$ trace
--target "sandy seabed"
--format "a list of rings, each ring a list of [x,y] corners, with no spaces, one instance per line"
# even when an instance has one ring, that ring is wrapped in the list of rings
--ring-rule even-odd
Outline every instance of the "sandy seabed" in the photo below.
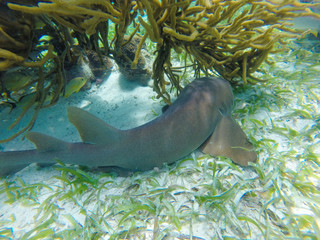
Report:
[[[74,166],[69,170],[58,171],[55,167],[39,168],[33,164],[1,182],[0,197],[0,235],[7,239],[139,239],[210,239],[237,238],[256,239],[273,238],[278,234],[285,236],[289,228],[285,226],[289,221],[286,213],[294,211],[293,206],[289,211],[280,193],[271,189],[282,188],[289,197],[290,193],[283,181],[282,168],[279,171],[269,163],[278,157],[298,157],[300,151],[313,144],[318,147],[314,151],[317,155],[319,151],[319,135],[313,134],[314,139],[303,140],[295,149],[286,136],[281,136],[275,130],[274,126],[289,126],[299,131],[305,131],[319,124],[317,119],[303,118],[297,115],[289,116],[293,109],[300,109],[298,102],[274,102],[271,98],[269,107],[275,110],[261,108],[244,117],[239,109],[250,109],[254,103],[261,103],[256,99],[262,91],[273,94],[272,89],[261,87],[253,87],[235,95],[235,114],[244,120],[241,124],[246,132],[258,142],[267,142],[257,148],[260,153],[260,163],[268,163],[263,167],[264,175],[251,168],[241,168],[222,158],[214,159],[197,151],[174,165],[125,177],[82,170]],[[67,99],[63,98],[53,107],[41,110],[33,130],[50,135],[65,141],[79,142],[80,138],[75,128],[67,119],[66,109],[69,105],[79,107],[97,116],[116,128],[125,129],[136,127],[153,119],[160,114],[164,103],[155,98],[155,93],[150,86],[142,86],[137,83],[127,81],[115,70],[111,75],[100,87],[92,86],[91,89],[74,94]],[[0,114],[1,127],[0,140],[8,137],[13,133],[6,129],[18,115],[18,111],[14,110],[9,114],[5,108]],[[35,148],[29,141],[18,138],[1,146],[1,151],[27,150]],[[319,116],[319,103],[309,99],[304,102],[313,106],[315,115]],[[288,168],[294,171],[298,168],[299,162],[292,161]],[[306,207],[303,214],[311,214],[315,219],[315,224],[319,224],[319,219],[310,213],[310,209]],[[277,148],[277,153],[261,149],[270,146]],[[21,128],[31,116],[27,115],[17,128]],[[285,64],[279,68],[288,70],[293,65]],[[303,201],[297,200],[297,204],[302,207]],[[270,226],[277,226],[279,229],[270,230]],[[259,128],[260,122],[268,126]],[[314,89],[315,94],[320,94],[319,89]],[[279,103],[286,109],[280,110]],[[290,153],[290,149],[294,149],[295,153]],[[266,101],[266,96],[261,97]]]

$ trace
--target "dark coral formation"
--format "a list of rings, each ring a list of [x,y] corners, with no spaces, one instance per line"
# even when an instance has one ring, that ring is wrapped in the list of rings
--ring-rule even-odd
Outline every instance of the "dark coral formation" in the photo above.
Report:
[[[119,67],[120,72],[124,75],[126,79],[130,81],[139,79],[138,80],[141,84],[146,85],[151,76],[151,69],[148,69],[147,59],[152,59],[147,51],[140,50],[140,55],[139,53],[138,61],[134,68],[132,68],[132,64],[135,59],[136,52],[138,51],[138,46],[141,41],[141,37],[136,35],[131,39],[129,39],[129,36],[125,36],[124,39],[126,41],[124,45],[120,47],[119,52],[116,54],[114,54],[114,58]],[[146,49],[145,43],[143,44],[141,49]],[[119,53],[121,51],[121,56]]]

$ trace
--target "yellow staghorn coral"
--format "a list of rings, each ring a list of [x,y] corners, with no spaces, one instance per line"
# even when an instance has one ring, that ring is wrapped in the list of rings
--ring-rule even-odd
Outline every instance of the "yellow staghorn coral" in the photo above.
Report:
[[[63,44],[53,44],[54,48],[50,47],[47,55],[39,61],[35,62],[25,60],[27,56],[22,54],[14,49],[0,48],[0,72],[15,66],[35,67],[39,68],[43,67],[46,61],[54,61],[56,68],[52,73],[61,76],[65,75],[64,64],[73,58],[73,49],[92,50],[96,52],[101,60],[103,54],[112,58],[121,65],[136,68],[138,63],[143,44],[149,40],[156,45],[156,57],[153,64],[154,91],[169,104],[170,96],[167,91],[169,85],[179,92],[182,88],[180,81],[181,77],[171,65],[171,55],[174,51],[185,56],[185,67],[193,66],[195,75],[219,74],[233,83],[238,83],[241,78],[244,84],[261,81],[252,75],[267,58],[277,44],[284,44],[286,38],[298,38],[307,33],[291,27],[291,20],[297,17],[310,16],[320,19],[320,15],[313,12],[310,7],[318,7],[320,4],[312,4],[302,3],[297,0],[235,0],[231,1],[211,0],[150,0],[128,0],[122,1],[100,0],[8,0],[8,8],[24,14],[37,15],[52,30],[49,34],[57,36]],[[0,32],[12,46],[19,47],[31,46],[30,42],[24,43],[10,36],[5,28],[3,31],[0,18]],[[123,47],[135,39],[140,38],[134,57],[129,58],[123,51]],[[57,92],[62,91],[65,85],[65,81],[63,77],[57,77],[53,84],[58,85]],[[58,99],[60,95],[56,92],[53,103]],[[110,26],[114,26],[114,32],[110,32]],[[25,24],[27,30],[31,31],[29,25]],[[165,80],[165,74],[170,81]],[[187,57],[191,64],[186,61]]]
[[[8,3],[8,7],[14,10],[19,11],[25,12],[31,14],[47,14],[54,17],[60,16],[60,22],[62,21],[61,18],[66,17],[76,17],[76,24],[74,24],[76,27],[82,29],[82,31],[88,31],[87,33],[91,35],[94,33],[95,28],[99,22],[103,22],[109,20],[109,19],[115,23],[120,23],[117,17],[121,16],[119,12],[114,9],[109,13],[104,12],[97,8],[97,10],[82,6],[78,6],[82,4],[86,6],[102,3],[102,1],[78,1],[52,1],[51,3],[43,2],[38,2],[38,7],[32,7],[19,5]],[[85,19],[84,21],[88,21],[88,15],[92,23],[91,25],[80,20]],[[105,5],[106,9],[112,9],[110,3]],[[64,24],[68,21],[61,23]],[[70,27],[71,25],[67,26]]]
[[[310,4],[304,4],[297,1],[247,1],[243,0],[233,1],[193,1],[189,0],[181,1],[168,0],[164,1],[148,1],[144,0],[117,2],[98,0],[75,0],[69,1],[59,0],[44,2],[40,2],[37,7],[23,6],[15,4],[7,4],[10,8],[30,13],[44,13],[54,18],[60,23],[77,31],[85,32],[90,35],[94,34],[98,24],[104,21],[110,20],[119,26],[119,36],[115,37],[116,42],[112,55],[116,53],[129,25],[133,23],[134,19],[127,16],[125,11],[134,11],[131,16],[138,15],[137,19],[148,34],[149,38],[158,45],[158,50],[167,40],[170,48],[187,50],[186,45],[191,44],[198,45],[200,40],[207,48],[197,47],[198,51],[210,52],[212,58],[206,66],[211,65],[210,69],[214,70],[217,63],[221,63],[228,57],[232,63],[232,53],[240,49],[249,49],[246,58],[251,59],[254,53],[254,49],[269,51],[270,47],[277,42],[271,39],[280,39],[275,35],[286,36],[281,32],[267,31],[264,26],[296,34],[295,38],[299,34],[296,30],[288,29],[284,20],[303,15],[313,16],[317,14],[307,10]],[[190,55],[202,56],[194,51]],[[250,73],[251,66],[249,62],[247,67]],[[214,52],[220,52],[219,56],[214,56]],[[235,64],[234,68],[242,67]],[[256,35],[263,36],[258,39]],[[239,72],[239,76],[245,76]],[[164,88],[159,86],[158,90]],[[203,58],[200,62],[204,63]]]
[[[0,49],[0,58],[3,58],[14,61],[21,62],[25,59],[24,58],[13,53],[9,51],[4,49]]]

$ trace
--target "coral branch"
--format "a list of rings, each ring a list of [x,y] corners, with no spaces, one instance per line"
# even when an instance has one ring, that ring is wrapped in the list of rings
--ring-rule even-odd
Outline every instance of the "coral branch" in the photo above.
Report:
[[[212,0],[126,0],[122,1],[104,0],[23,0],[22,2],[30,4],[21,5],[21,0],[8,0],[9,4],[0,3],[0,16],[7,13],[3,10],[15,10],[12,18],[0,17],[0,70],[5,71],[15,66],[20,66],[28,68],[39,68],[39,75],[48,62],[53,63],[51,82],[44,84],[44,78],[40,77],[33,85],[37,85],[37,98],[32,104],[38,104],[39,108],[43,107],[44,98],[49,91],[53,92],[53,98],[48,106],[54,104],[65,87],[64,75],[66,75],[65,65],[74,65],[72,51],[82,53],[88,50],[93,51],[99,56],[100,60],[106,55],[112,58],[120,65],[119,60],[126,66],[133,68],[139,67],[139,59],[142,47],[148,39],[156,45],[156,55],[153,65],[153,73],[154,89],[166,102],[170,103],[169,87],[176,89],[178,93],[182,88],[180,81],[181,77],[171,63],[171,55],[174,51],[185,59],[184,68],[191,65],[196,76],[214,74],[219,74],[231,82],[255,83],[261,81],[253,76],[263,62],[267,60],[269,53],[274,51],[274,47],[280,44],[285,44],[285,39],[302,37],[310,31],[305,31],[294,29],[291,22],[294,18],[308,16],[320,19],[320,15],[312,11],[313,6],[318,8],[320,4],[314,4],[302,3],[298,0],[234,0],[230,1]],[[39,39],[33,39],[34,33],[33,21],[24,16],[28,14],[32,17],[37,15],[45,25],[45,29],[50,29],[51,33],[43,33],[54,39],[40,47],[49,46],[47,54],[38,61],[30,61],[26,60],[31,49],[35,46],[39,47]],[[123,49],[133,43],[133,39],[139,39],[136,43],[135,53],[129,56]],[[17,29],[18,34],[10,29]],[[169,80],[165,79],[165,74]]]

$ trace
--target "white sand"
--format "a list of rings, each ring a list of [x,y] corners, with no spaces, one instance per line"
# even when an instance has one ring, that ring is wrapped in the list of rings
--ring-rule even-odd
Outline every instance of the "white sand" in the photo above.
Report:
[[[240,168],[239,172],[228,167],[219,169],[215,174],[203,167],[212,163],[214,159],[205,157],[195,160],[199,153],[191,154],[190,160],[179,165],[178,171],[168,166],[158,171],[150,171],[127,177],[119,177],[113,178],[109,176],[100,178],[98,182],[113,181],[104,187],[99,196],[89,196],[94,192],[91,188],[80,194],[75,201],[54,199],[51,205],[57,207],[49,211],[55,220],[50,226],[56,233],[65,229],[76,228],[70,220],[70,214],[80,226],[88,231],[93,228],[85,228],[89,220],[103,215],[108,224],[101,223],[99,230],[105,233],[104,238],[109,240],[110,234],[119,232],[130,227],[118,226],[124,214],[129,213],[135,217],[135,224],[146,228],[143,236],[149,239],[156,234],[157,219],[151,214],[144,216],[143,211],[131,212],[139,204],[146,207],[153,200],[159,215],[169,214],[170,204],[174,207],[170,214],[179,214],[182,227],[179,233],[171,223],[175,221],[169,218],[171,224],[161,221],[158,227],[173,238],[179,236],[189,239],[190,235],[210,239],[214,236],[221,239],[225,236],[237,236],[242,231],[224,221],[226,219],[219,220],[219,212],[217,216],[203,205],[201,206],[194,200],[195,196],[206,196],[208,191],[218,183],[212,174],[219,178],[223,179],[222,183],[228,188],[237,184],[243,180],[258,179],[257,174],[251,169],[244,169]],[[58,104],[53,107],[41,111],[33,130],[41,132],[58,138],[67,141],[75,142],[80,141],[77,131],[67,119],[66,114],[66,106],[76,106],[84,109],[104,120],[113,126],[122,129],[132,128],[154,119],[156,114],[161,114],[161,109],[164,103],[159,100],[154,100],[155,92],[149,87],[126,81],[116,71],[98,88],[94,86],[89,90],[72,95],[67,99],[61,99]],[[38,210],[43,202],[56,191],[60,189],[67,192],[68,188],[54,177],[60,174],[52,167],[39,169],[31,165],[8,179],[10,181],[19,177],[29,184],[42,183],[49,185],[53,190],[43,189],[37,194],[34,206],[23,206],[28,203],[17,201],[9,205],[4,202],[8,199],[6,194],[0,194],[0,229],[11,229],[15,240],[49,218],[42,209],[41,215]],[[237,209],[231,209],[232,205],[226,205],[226,211],[237,212],[256,219],[260,218],[259,209],[262,203],[249,199],[241,199],[246,192],[241,190],[235,195],[234,204],[239,205]],[[1,126],[0,139],[8,137],[12,132],[6,130],[10,123],[18,116],[18,112],[14,111],[8,115],[6,110],[0,112]],[[1,145],[3,151],[21,150],[35,148],[30,142],[18,138],[13,141]],[[286,112],[276,113],[261,109],[254,118],[262,120],[266,119],[270,126],[270,120],[281,122],[280,116]],[[298,130],[314,123],[297,117],[292,119],[292,126]],[[265,137],[277,139],[279,143],[279,152],[287,148],[286,138],[275,136],[270,131],[270,135]],[[255,227],[251,225],[251,237],[256,240],[262,237],[261,233]],[[281,208],[277,209],[270,206],[279,219],[284,217]],[[252,189],[263,192],[267,190],[252,182]],[[162,189],[171,189],[163,198],[152,197],[162,193]],[[249,95],[239,94],[238,99],[245,100]],[[259,140],[264,138],[257,131],[254,137]],[[265,153],[260,155],[261,160],[268,157]],[[196,217],[191,217],[190,213],[196,213]],[[95,173],[89,173],[93,176],[100,176]],[[20,123],[20,128],[27,121]],[[126,207],[127,202],[134,202]],[[271,168],[265,172],[273,172]],[[166,220],[166,215],[161,217]],[[161,234],[157,232],[159,239]],[[90,201],[86,202],[87,197]]]

